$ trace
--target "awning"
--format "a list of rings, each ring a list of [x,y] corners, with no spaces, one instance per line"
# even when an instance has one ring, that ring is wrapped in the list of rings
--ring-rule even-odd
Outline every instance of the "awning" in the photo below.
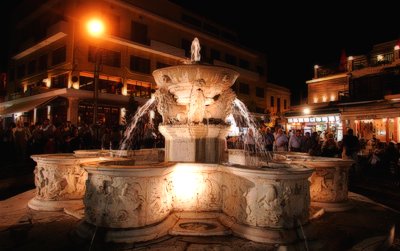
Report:
[[[36,99],[28,101],[20,102],[7,107],[1,107],[0,110],[0,115],[3,116],[16,113],[26,112],[31,110],[52,100],[58,97],[56,96],[50,96],[52,97],[48,97]]]

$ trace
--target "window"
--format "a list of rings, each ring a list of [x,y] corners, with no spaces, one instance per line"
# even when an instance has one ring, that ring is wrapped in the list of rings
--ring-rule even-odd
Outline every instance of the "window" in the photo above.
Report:
[[[264,98],[264,88],[256,87],[256,96],[260,98]]]
[[[283,103],[284,107],[284,110],[288,109],[287,108],[287,101],[288,100],[284,99],[284,105]]]
[[[277,98],[277,112],[280,112],[281,110],[281,101],[280,103],[281,99],[279,98]]]
[[[248,61],[243,59],[240,59],[239,61],[239,65],[240,67],[245,69],[249,69],[249,65],[250,65]]]
[[[48,56],[46,53],[45,55],[41,55],[39,58],[38,70],[41,71],[46,70],[48,65]]]
[[[244,83],[240,82],[242,83],[239,83],[239,92],[243,94],[247,94],[247,96],[250,92],[250,89],[248,84]]]
[[[221,56],[219,51],[214,49],[210,49],[210,56],[212,60],[217,59],[215,60],[220,60],[220,56]]]
[[[114,51],[101,48],[94,47],[89,45],[88,61],[94,63],[95,63],[96,52],[101,54],[100,64],[115,67],[120,67],[121,65],[121,53],[119,52]],[[96,51],[99,50],[98,52]]]
[[[225,57],[225,59],[228,64],[235,65],[237,64],[237,60],[236,57],[230,54],[226,54]]]
[[[167,67],[171,66],[171,65],[160,62],[157,62],[156,65],[157,70],[158,69]]]
[[[64,62],[66,61],[66,46],[64,46],[57,49],[52,52],[52,64],[53,66]]]
[[[127,85],[127,92],[129,96],[139,97],[146,98],[150,98],[151,94],[151,86],[152,86],[150,82],[146,82],[134,80],[133,81],[129,81],[129,82]]]
[[[148,59],[143,58],[135,56],[131,56],[130,59],[130,68],[133,72],[134,71],[142,73],[150,74],[150,60]]]
[[[191,57],[191,42],[188,40],[184,39],[183,38],[181,42],[182,48],[183,49],[185,50],[185,56],[187,57]]]
[[[28,74],[32,74],[36,72],[36,65],[37,61],[35,60],[33,60],[29,62],[28,67]]]
[[[140,23],[132,21],[131,24],[131,40],[139,43],[148,45],[149,44],[148,37],[148,30],[147,25]]]
[[[270,101],[270,106],[273,107],[276,105],[273,103],[275,103],[274,100],[274,96],[271,96]]]
[[[66,88],[68,85],[68,74],[62,74],[51,78],[51,86],[54,88]]]

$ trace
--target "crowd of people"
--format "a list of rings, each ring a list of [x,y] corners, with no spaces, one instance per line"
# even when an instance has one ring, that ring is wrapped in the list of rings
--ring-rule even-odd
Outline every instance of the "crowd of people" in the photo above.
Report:
[[[76,150],[87,149],[119,149],[123,131],[123,127],[118,125],[113,126],[99,125],[92,126],[82,123],[79,127],[68,121],[64,123],[56,125],[52,124],[49,119],[45,119],[42,123],[38,122],[33,125],[20,121],[16,123],[10,123],[7,128],[0,127],[0,150],[4,155],[4,159],[13,160],[24,161],[28,159],[30,155],[37,154],[66,153],[71,153]],[[132,148],[135,149],[156,147],[162,147],[161,135],[157,134],[152,126],[146,126],[140,136],[135,137],[140,139],[133,142]]]
[[[282,151],[310,153],[310,155],[314,155],[330,157],[337,157],[341,156],[341,152],[342,150],[340,142],[336,142],[332,133],[327,133],[325,137],[322,138],[320,133],[316,132],[311,133],[307,132],[304,133],[300,130],[291,131],[287,133],[280,127],[273,129],[266,127],[259,130],[259,137],[256,137],[255,134],[251,128],[246,133],[236,137],[228,137],[228,148],[248,149],[252,152],[256,145],[263,151],[277,151],[284,152]]]
[[[273,129],[269,128],[262,128],[256,133],[251,129],[241,135],[227,138],[228,148],[235,149],[244,149],[250,152],[262,151],[291,152],[298,152],[307,153],[312,156],[330,157],[354,160],[354,172],[360,175],[363,169],[366,172],[372,172],[373,174],[388,175],[400,180],[399,160],[400,156],[400,143],[390,142],[380,142],[374,135],[371,139],[365,140],[356,136],[351,128],[347,130],[341,141],[336,141],[333,133],[329,132],[303,132],[299,130],[290,131],[286,133],[282,128],[278,127]]]

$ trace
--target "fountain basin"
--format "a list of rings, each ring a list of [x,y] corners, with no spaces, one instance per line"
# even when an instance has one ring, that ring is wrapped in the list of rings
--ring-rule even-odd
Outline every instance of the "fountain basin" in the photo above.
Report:
[[[75,150],[74,152],[74,156],[79,157],[94,157],[92,158],[101,157],[110,157],[111,153],[111,151],[109,150],[96,149],[92,149],[90,150]]]
[[[233,84],[239,75],[239,73],[229,68],[218,66],[213,66],[197,64],[189,64],[185,65],[171,66],[153,71],[153,75],[158,86],[166,89],[175,96],[176,100],[179,105],[185,105],[189,104],[194,90],[201,89],[203,92],[205,99],[205,105],[211,105],[214,101],[214,97],[226,90]]]
[[[295,233],[298,226],[308,221],[308,210],[310,203],[309,185],[308,178],[313,170],[303,166],[280,163],[272,163],[270,167],[258,168],[251,168],[213,164],[187,163],[155,163],[110,161],[83,165],[88,173],[87,190],[84,201],[85,205],[85,220],[77,230],[78,236],[90,239],[96,226],[107,228],[106,240],[113,242],[135,242],[151,240],[169,234],[176,234],[175,230],[178,223],[184,215],[190,215],[186,221],[192,224],[207,219],[208,225],[212,221],[229,229],[220,233],[232,233],[251,240],[270,243],[281,243],[292,242],[297,238]],[[196,235],[206,235],[201,231],[197,231]]]
[[[315,206],[322,207],[327,211],[344,211],[352,208],[348,200],[348,177],[350,168],[354,162],[351,160],[344,160],[337,158],[332,158],[311,156],[306,153],[288,152],[274,152],[273,157],[274,161],[282,163],[300,164],[315,170],[309,179],[311,183],[310,188],[311,204]],[[243,150],[229,149],[228,152],[229,157],[228,158],[229,163],[244,165],[257,164],[262,166],[263,160],[257,159],[260,157],[250,155]]]
[[[310,156],[304,156],[287,154],[287,158],[290,163],[301,164],[315,169],[315,171],[310,178],[311,184],[310,188],[311,200],[311,205],[322,207],[329,212],[344,211],[352,208],[351,204],[348,200],[348,192],[349,170],[355,161],[349,160],[343,160],[338,158],[334,158]]]
[[[29,201],[28,206],[32,209],[46,211],[60,211],[70,205],[80,204],[85,192],[85,183],[87,176],[86,171],[80,167],[80,164],[99,160],[98,158],[88,157],[78,157],[71,154],[44,154],[42,155],[33,155],[32,158],[37,164],[34,170],[36,191],[35,197]]]

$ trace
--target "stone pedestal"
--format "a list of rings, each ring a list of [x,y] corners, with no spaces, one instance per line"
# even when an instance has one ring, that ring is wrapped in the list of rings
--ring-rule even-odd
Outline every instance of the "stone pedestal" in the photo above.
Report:
[[[229,131],[229,126],[225,125],[160,125],[159,130],[165,138],[165,161],[182,162],[219,163],[227,159],[224,155],[225,151],[225,139]]]
[[[82,205],[82,201],[85,191],[85,183],[87,176],[86,171],[80,167],[80,164],[98,160],[97,158],[80,158],[76,157],[72,154],[47,154],[43,155],[35,155],[31,157],[37,164],[34,171],[35,177],[36,195],[28,204],[29,207],[35,210],[50,211],[61,211],[66,207]]]

